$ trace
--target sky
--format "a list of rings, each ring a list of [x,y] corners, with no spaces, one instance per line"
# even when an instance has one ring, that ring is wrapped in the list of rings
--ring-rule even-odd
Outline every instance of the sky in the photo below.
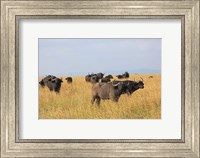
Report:
[[[147,38],[143,39],[129,38],[130,39],[124,38],[102,39],[98,38],[94,39],[84,38],[81,39],[73,38],[71,39],[39,39],[39,76],[51,75],[62,76],[79,76],[86,75],[89,73],[95,73],[102,72],[108,74],[121,74],[126,71],[131,74],[138,73],[161,73],[161,38],[153,39]]]

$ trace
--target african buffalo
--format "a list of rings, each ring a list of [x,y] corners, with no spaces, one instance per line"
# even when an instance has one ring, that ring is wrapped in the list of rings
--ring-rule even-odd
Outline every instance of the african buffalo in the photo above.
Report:
[[[100,73],[96,74],[91,73],[93,74],[89,74],[85,76],[85,81],[88,82],[92,83],[93,84],[99,82],[99,81],[102,77],[104,74]]]
[[[122,79],[123,77],[123,75],[118,75],[116,76],[118,79]]]
[[[126,73],[122,74],[123,78],[129,78],[129,73],[128,72],[124,72]]]
[[[89,74],[85,76],[85,80],[86,82],[90,82],[91,75]]]
[[[48,87],[50,91],[54,91],[58,93],[59,93],[61,86],[62,81],[63,83],[62,79],[58,78],[55,78],[51,80],[47,83],[47,87]]]
[[[102,79],[104,75],[103,73],[99,73],[95,74],[99,79]]]
[[[117,80],[112,81],[113,84],[122,83],[125,85],[124,92],[123,90],[122,94],[126,94],[130,95],[134,92],[139,89],[143,89],[144,88],[144,84],[143,79],[141,78],[143,80],[138,81],[139,82],[135,81],[128,80],[124,81],[115,81]]]
[[[109,75],[105,76],[105,78],[113,79],[113,76],[112,75]]]
[[[91,103],[93,104],[95,101],[96,100],[97,105],[101,105],[100,104],[101,99],[105,100],[106,99],[110,99],[115,102],[118,102],[118,100],[124,90],[125,87],[123,83],[111,84],[113,83],[95,83],[97,84],[93,85],[92,90],[92,98]]]
[[[67,83],[71,84],[73,80],[72,81],[72,77],[69,77],[65,78],[67,81]]]
[[[94,75],[90,77],[90,83],[94,84],[99,82],[99,80],[98,76]]]
[[[91,73],[93,74],[89,74],[85,76],[85,80],[86,82],[90,82],[91,80],[92,75],[93,76],[97,76],[97,74]],[[98,78],[99,78],[99,77],[98,76]]]
[[[47,76],[40,81],[39,84],[43,87],[47,86],[48,82],[55,78],[56,78],[56,77],[52,75],[49,75]]]
[[[130,95],[134,92],[139,89],[143,89],[144,87],[144,82],[141,80],[137,82],[135,81],[126,81],[128,82],[124,81],[124,82],[126,85],[126,92],[129,96]]]
[[[101,79],[101,83],[102,82],[106,83],[111,81],[110,78],[107,78],[105,77]]]
[[[40,81],[39,84],[43,87],[47,86],[48,87],[50,91],[54,91],[58,93],[59,93],[61,85],[62,81],[63,83],[62,79],[56,78],[58,77],[51,75],[49,75],[47,76]]]

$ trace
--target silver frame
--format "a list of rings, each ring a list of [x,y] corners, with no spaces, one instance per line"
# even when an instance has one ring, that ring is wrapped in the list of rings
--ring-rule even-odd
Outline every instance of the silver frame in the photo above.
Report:
[[[199,156],[199,99],[199,9],[199,0],[190,1],[190,0],[183,1],[179,0],[163,1],[103,1],[98,0],[96,1],[62,1],[36,0],[32,1],[26,0],[22,1],[18,0],[15,1],[5,0],[1,2],[1,157],[179,157],[198,158]],[[96,18],[108,19],[119,18],[147,18],[151,19],[158,18],[176,18],[181,19],[182,25],[182,40],[181,44],[182,58],[182,89],[182,138],[179,140],[130,140],[125,139],[123,140],[72,140],[67,139],[57,140],[24,140],[19,139],[18,123],[19,119],[19,95],[18,91],[19,71],[18,62],[19,52],[19,44],[18,35],[19,31],[18,21],[23,18],[43,18],[47,19],[52,18],[83,18],[87,19]]]

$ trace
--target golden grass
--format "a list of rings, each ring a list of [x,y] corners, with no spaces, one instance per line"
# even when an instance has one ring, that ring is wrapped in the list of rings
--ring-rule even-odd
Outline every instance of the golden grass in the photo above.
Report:
[[[147,74],[143,75],[130,75],[129,80],[139,80],[141,76],[144,80],[144,89],[140,89],[133,93],[130,97],[125,94],[121,95],[118,103],[113,102],[109,100],[101,101],[100,108],[95,104],[91,106],[91,89],[92,85],[90,83],[86,83],[83,76],[79,76],[73,77],[73,84],[68,84],[64,79],[59,95],[54,92],[50,92],[47,87],[43,88],[39,86],[39,119],[157,119],[161,118],[161,83],[159,74],[151,74],[154,78],[147,78],[151,75]]]

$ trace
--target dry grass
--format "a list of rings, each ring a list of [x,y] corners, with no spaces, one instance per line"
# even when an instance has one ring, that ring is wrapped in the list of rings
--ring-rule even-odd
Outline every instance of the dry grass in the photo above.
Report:
[[[63,82],[60,93],[50,92],[47,87],[43,88],[39,86],[39,118],[42,119],[157,119],[161,118],[161,86],[160,75],[156,74],[151,74],[154,78],[147,78],[151,75],[147,74],[148,75],[131,75],[129,79],[134,80],[132,79],[139,80],[142,76],[144,80],[144,89],[140,89],[135,92],[130,96],[128,96],[125,94],[121,96],[118,103],[113,102],[109,100],[101,101],[100,108],[96,105],[91,105],[91,89],[92,85],[90,83],[86,83],[83,76],[73,77],[73,83],[68,85],[65,79]]]

